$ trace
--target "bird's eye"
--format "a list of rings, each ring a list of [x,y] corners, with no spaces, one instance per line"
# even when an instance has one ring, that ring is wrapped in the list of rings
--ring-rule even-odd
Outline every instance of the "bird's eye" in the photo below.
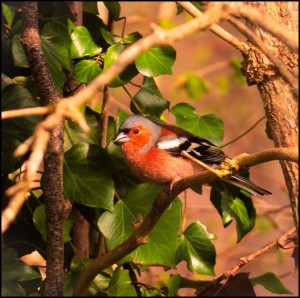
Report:
[[[136,128],[133,132],[135,133],[133,134],[138,134],[139,132],[138,128],[137,130]]]

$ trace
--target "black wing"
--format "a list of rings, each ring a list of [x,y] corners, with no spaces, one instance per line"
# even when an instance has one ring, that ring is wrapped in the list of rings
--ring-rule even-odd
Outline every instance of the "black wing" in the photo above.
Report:
[[[159,139],[158,144],[157,142],[157,147],[164,150],[170,154],[177,157],[181,156],[181,152],[184,150],[191,155],[201,161],[207,164],[219,164],[225,160],[227,156],[221,149],[209,141],[199,137],[191,135],[192,136],[183,136],[175,139],[174,137],[170,136],[165,136]]]

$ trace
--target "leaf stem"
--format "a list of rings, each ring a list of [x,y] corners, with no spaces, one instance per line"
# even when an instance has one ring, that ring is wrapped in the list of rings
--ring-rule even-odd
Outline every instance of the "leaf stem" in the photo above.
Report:
[[[254,125],[253,125],[247,130],[239,136],[232,140],[227,143],[226,143],[219,147],[222,148],[229,145],[229,144],[233,143],[239,139],[241,138],[248,133],[257,126],[260,122],[266,118],[266,116],[261,117]]]

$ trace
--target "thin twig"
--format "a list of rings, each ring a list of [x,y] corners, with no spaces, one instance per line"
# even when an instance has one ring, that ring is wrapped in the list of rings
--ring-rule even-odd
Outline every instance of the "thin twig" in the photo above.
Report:
[[[7,111],[2,111],[1,117],[2,119],[3,120],[11,118],[23,117],[27,116],[38,115],[44,115],[50,113],[53,108],[51,107],[53,106],[48,106],[44,107],[36,107],[20,109],[13,110]]]
[[[222,274],[222,275],[213,281],[214,284],[218,283],[225,279],[227,279],[232,276],[236,275],[237,271],[241,269],[242,267],[248,263],[277,245],[282,246],[280,245],[284,244],[289,241],[289,240],[296,232],[296,228],[294,227],[291,229],[279,238],[278,239],[273,241],[267,245],[256,251],[247,256],[240,258],[240,260],[237,264],[227,271]]]
[[[234,143],[236,141],[244,136],[257,126],[260,122],[266,118],[266,116],[261,117],[257,122],[256,122],[247,130],[237,137],[230,141],[226,143],[219,147],[222,148],[229,145],[230,144]]]
[[[218,36],[225,41],[230,44],[243,53],[247,53],[249,46],[244,42],[240,40],[219,26],[214,24],[209,27],[209,30]],[[200,17],[204,14],[196,8],[191,2],[185,1],[187,2],[181,1],[176,1],[182,8],[192,16],[195,17]]]

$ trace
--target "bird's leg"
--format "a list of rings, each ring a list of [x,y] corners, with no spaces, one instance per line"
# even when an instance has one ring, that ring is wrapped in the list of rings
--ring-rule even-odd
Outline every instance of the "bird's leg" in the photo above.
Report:
[[[236,162],[235,161],[228,158],[226,158],[224,162],[221,163],[220,168],[221,169],[215,169],[211,167],[206,164],[195,158],[185,151],[183,150],[181,153],[183,156],[197,163],[203,167],[204,168],[218,176],[220,178],[225,177],[223,176],[231,175],[233,172],[238,170],[238,166]]]

